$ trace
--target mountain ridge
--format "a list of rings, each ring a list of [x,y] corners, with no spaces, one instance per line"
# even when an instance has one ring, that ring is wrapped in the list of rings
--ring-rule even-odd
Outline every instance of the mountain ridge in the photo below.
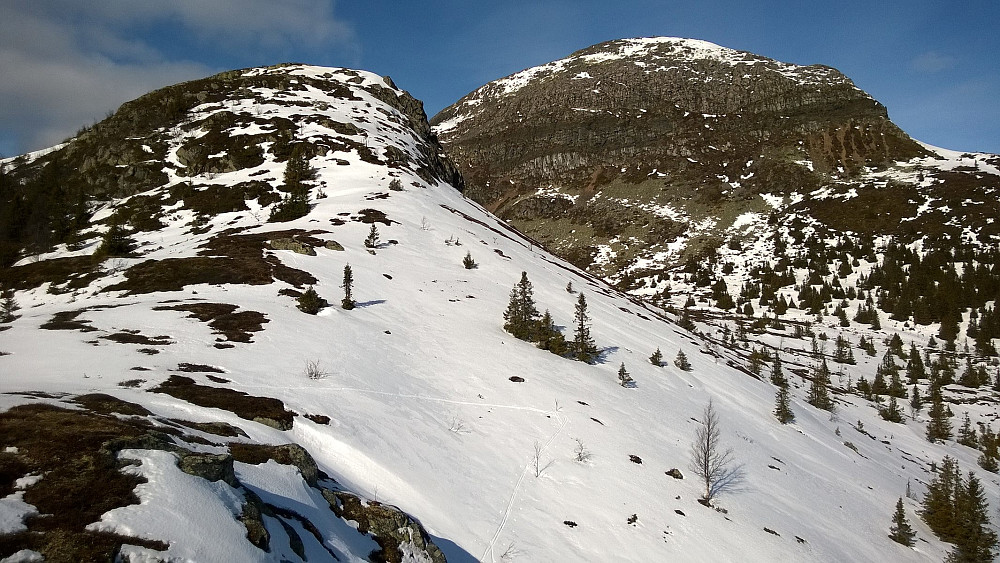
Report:
[[[101,512],[77,527],[122,534],[111,543],[134,561],[169,557],[270,560],[368,560],[377,548],[388,560],[425,561],[418,530],[387,538],[373,508],[395,504],[418,522],[450,561],[724,559],[737,552],[749,560],[940,560],[948,549],[915,514],[933,464],[950,454],[967,470],[982,452],[952,441],[928,442],[922,413],[901,424],[882,419],[874,402],[858,395],[852,382],[871,377],[883,360],[858,350],[856,364],[836,364],[828,386],[837,410],[814,409],[807,401],[816,365],[832,354],[820,349],[821,336],[863,337],[891,360],[890,333],[923,345],[933,329],[885,319],[886,329],[817,320],[807,307],[792,309],[773,326],[702,303],[669,311],[617,289],[547,252],[458,190],[433,138],[367,88],[389,88],[383,78],[360,71],[294,66],[246,72],[275,73],[274,84],[220,91],[219,98],[200,101],[144,138],[128,139],[167,180],[116,195],[107,189],[91,200],[68,241],[39,245],[3,272],[20,307],[0,332],[2,408],[32,423],[53,404],[107,421],[120,419],[168,435],[169,443],[202,456],[205,478],[181,470],[198,460],[145,437],[115,452],[108,474],[146,478],[122,505]],[[504,309],[521,273],[534,284],[534,300],[567,339],[572,334],[582,293],[599,356],[589,364],[515,338],[504,329]],[[45,518],[32,515],[36,495],[48,485],[45,462],[27,431],[17,444],[0,443],[13,475],[4,505],[15,509],[17,544],[0,543],[4,557],[21,549],[45,553]],[[690,469],[690,446],[709,400],[721,415],[722,441],[746,471],[744,486],[703,505],[703,486]],[[773,417],[775,387],[758,365],[760,350],[782,355],[796,421],[786,426]],[[992,390],[951,385],[941,392],[979,420],[990,421]],[[913,484],[903,503],[922,541],[910,549],[886,538],[895,502]],[[37,187],[63,149],[10,164],[9,177]],[[270,221],[273,211],[305,191],[307,213],[288,221]],[[881,265],[863,247],[843,286],[854,284]],[[782,297],[811,276],[804,265],[783,271]],[[221,514],[196,540],[183,514]],[[327,304],[310,315],[299,308],[311,287]],[[349,264],[356,308],[340,308]],[[131,165],[122,162],[105,185],[117,187]],[[98,252],[124,234],[126,250]],[[303,76],[344,86],[316,89]],[[268,533],[270,552],[260,548],[261,528]],[[683,351],[690,367],[672,363]],[[442,167],[428,166],[431,151]],[[660,349],[664,362],[649,360]]]

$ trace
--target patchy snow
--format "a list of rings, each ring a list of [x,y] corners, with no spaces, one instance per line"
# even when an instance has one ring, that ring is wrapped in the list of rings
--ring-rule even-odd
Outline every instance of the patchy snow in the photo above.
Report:
[[[27,530],[23,520],[29,516],[38,514],[37,509],[33,506],[23,501],[24,491],[16,491],[0,499],[0,534],[11,534]]]
[[[432,185],[411,171],[364,162],[354,150],[337,150],[311,160],[326,194],[306,217],[288,223],[267,224],[265,208],[214,217],[206,235],[189,234],[193,211],[169,209],[166,229],[137,235],[143,256],[124,262],[193,256],[210,237],[229,227],[258,232],[296,228],[325,231],[314,236],[342,243],[342,252],[318,248],[316,256],[274,251],[281,263],[316,276],[315,288],[328,302],[339,303],[344,265],[352,265],[359,308],[348,312],[333,305],[312,316],[298,311],[284,281],[258,286],[198,284],[180,291],[122,296],[102,291],[110,282],[102,279],[74,293],[48,293],[46,286],[16,293],[22,315],[0,334],[0,390],[113,394],[165,417],[230,422],[262,444],[300,443],[323,471],[347,489],[399,507],[421,520],[452,561],[501,561],[509,545],[525,561],[940,561],[947,550],[916,517],[917,502],[903,500],[922,541],[913,549],[903,548],[886,538],[894,504],[909,482],[921,494],[929,463],[953,454],[966,470],[976,467],[975,451],[925,441],[922,418],[900,426],[882,421],[866,402],[838,395],[838,419],[807,405],[801,378],[792,389],[796,423],[783,427],[772,418],[774,387],[726,364],[744,361],[730,349],[708,354],[709,342],[662,319],[664,312],[635,302],[534,245],[448,185]],[[138,462],[124,470],[149,479],[135,490],[141,503],[109,511],[90,527],[169,542],[164,554],[133,546],[122,548],[125,560],[265,561],[293,556],[282,550],[267,554],[251,545],[239,520],[244,494],[222,482],[212,483],[179,471],[174,453],[126,449],[121,458]],[[182,361],[223,367],[231,389],[279,399],[293,412],[330,416],[328,426],[297,416],[292,430],[284,432],[163,395],[118,386],[143,365],[147,389],[166,379]],[[561,358],[512,337],[501,328],[509,292],[524,270],[533,284],[539,308],[548,310],[570,338],[577,296],[564,290],[569,282],[586,296],[601,360],[592,365]],[[371,540],[316,508],[320,500],[292,467],[269,462],[261,465],[235,464],[238,477],[264,500],[324,522],[322,544],[298,527],[312,561],[328,546],[352,561],[365,559]],[[716,499],[724,514],[698,504],[701,487],[686,469],[697,418],[710,398],[720,413],[724,443],[747,470],[746,486]],[[399,116],[368,93],[355,89],[362,101],[340,101],[309,89],[291,93],[333,119],[356,124],[377,153],[391,145],[417,155],[419,140],[395,121]],[[217,349],[211,328],[181,312],[152,309],[167,300],[231,303],[266,316],[265,330],[231,349]],[[155,356],[98,337],[124,328],[171,337]],[[720,228],[713,219],[695,220],[692,229],[633,266],[641,268],[674,258],[697,234]],[[80,314],[99,332],[47,331],[41,347],[38,328],[58,312],[96,306]],[[269,158],[258,168],[219,175],[210,182],[226,186],[254,177],[278,184],[285,166]],[[395,240],[369,253],[363,243],[371,225],[345,219],[368,207],[385,212],[392,224],[376,224],[384,240]],[[658,347],[669,358],[684,349],[694,368],[689,372],[651,365],[647,357]],[[745,257],[742,269],[764,256],[769,240],[757,240],[728,255]],[[307,110],[282,106],[264,89],[261,111],[290,118]],[[166,165],[172,181],[208,179],[177,176],[176,150],[188,133],[176,132]],[[353,75],[334,69],[296,67],[293,73],[348,81]],[[0,502],[13,523],[28,513],[17,492]],[[699,56],[732,57],[716,45],[687,44]],[[620,387],[614,373],[623,362],[637,383],[634,389]],[[692,220],[684,209],[665,205],[653,211],[664,218]],[[630,240],[598,247],[600,260],[611,261]],[[399,177],[406,189],[372,201],[392,177]],[[326,376],[311,380],[302,371],[310,359],[322,363]],[[588,464],[573,460],[578,438],[594,455]],[[275,519],[264,521],[277,545],[286,533]],[[763,214],[743,214],[732,223],[737,229],[763,219]],[[360,72],[362,84],[389,88],[380,77]],[[658,42],[648,40],[625,45],[623,56]],[[771,346],[798,346],[779,336],[763,336]],[[542,468],[537,477],[530,467],[537,442]],[[780,195],[761,194],[773,209],[784,205]],[[479,266],[467,271],[460,262],[468,251]],[[686,473],[681,481],[663,475],[673,467]],[[875,369],[865,358],[851,375]],[[851,428],[860,419],[875,440]],[[3,409],[21,399],[0,394]],[[386,109],[388,116],[376,117],[365,105]],[[538,195],[572,197],[553,188]],[[205,105],[192,119],[219,110]],[[997,489],[986,491],[995,508]],[[453,234],[462,246],[442,242]],[[926,337],[916,328],[906,338]],[[321,133],[310,125],[301,135]]]
[[[244,501],[243,495],[222,481],[213,482],[182,472],[177,466],[176,456],[169,452],[154,450],[122,450],[118,456],[125,460],[136,460],[139,464],[126,467],[123,471],[144,477],[149,482],[138,485],[135,490],[141,504],[116,508],[102,515],[100,521],[87,526],[88,530],[114,532],[122,535],[165,541],[170,546],[161,556],[182,560],[225,561],[268,561],[266,554],[247,541],[245,528],[238,520]]]

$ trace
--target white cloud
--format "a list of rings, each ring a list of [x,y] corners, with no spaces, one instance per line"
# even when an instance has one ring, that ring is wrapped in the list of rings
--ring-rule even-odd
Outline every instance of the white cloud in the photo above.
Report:
[[[156,88],[226,70],[210,57],[227,56],[254,64],[277,63],[292,54],[334,48],[351,53],[358,53],[357,40],[351,28],[335,18],[332,0],[288,0],[276,3],[270,0],[177,0],[172,2],[121,0],[82,3],[77,0],[14,0],[5,3],[0,28],[0,151],[11,153],[37,149],[57,143],[81,127],[100,119],[124,102]],[[175,40],[181,48],[162,45]],[[165,38],[166,29],[176,33],[174,37]]]
[[[953,67],[957,61],[954,57],[943,55],[933,51],[929,51],[918,56],[911,60],[910,64],[911,68],[917,71],[927,73],[936,73]]]

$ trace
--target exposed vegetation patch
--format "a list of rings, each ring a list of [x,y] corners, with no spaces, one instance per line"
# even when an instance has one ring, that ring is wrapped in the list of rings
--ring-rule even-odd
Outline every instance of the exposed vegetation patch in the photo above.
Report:
[[[368,208],[359,211],[356,216],[352,216],[352,220],[367,224],[381,223],[388,226],[395,222],[387,217],[385,213],[379,210]]]
[[[246,343],[252,342],[251,336],[253,332],[263,331],[263,324],[269,322],[264,314],[254,311],[244,311],[236,312],[237,305],[217,303],[194,303],[180,305],[155,307],[154,310],[172,310],[185,311],[191,313],[188,317],[197,319],[202,322],[207,322],[216,333],[224,336],[225,340]]]
[[[286,266],[276,256],[264,254],[266,241],[273,238],[291,238],[295,236],[314,234],[298,230],[239,235],[230,232],[218,235],[203,245],[200,256],[159,260],[149,260],[133,266],[125,271],[126,281],[106,288],[105,291],[125,291],[129,294],[139,294],[160,291],[180,291],[187,285],[210,284],[267,285],[277,279],[298,287],[317,283],[317,279],[307,272]]]
[[[87,311],[87,307],[80,310],[56,312],[51,319],[39,326],[41,329],[50,330],[78,330],[82,332],[87,332],[99,330],[89,325],[91,321],[77,319],[78,316]]]
[[[217,367],[203,364],[185,363],[178,363],[177,371],[192,373],[225,373],[225,371]]]
[[[139,333],[124,331],[99,337],[100,338],[123,344],[135,344],[151,346],[160,346],[173,344],[173,342],[169,336],[163,335],[152,337],[146,336]]]
[[[16,447],[17,453],[0,455],[0,491],[13,490],[13,481],[29,473],[44,474],[43,478],[25,490],[24,501],[36,507],[39,515],[26,519],[27,531],[0,536],[0,557],[6,557],[24,549],[38,551],[49,561],[111,561],[124,542],[157,550],[165,550],[168,546],[162,542],[122,536],[113,533],[88,531],[85,526],[97,521],[106,511],[140,502],[132,490],[145,480],[139,476],[121,473],[114,445],[151,435],[145,422],[64,409],[48,405],[20,405],[0,414],[0,428],[6,445]]]
[[[129,402],[110,395],[99,393],[93,393],[76,397],[73,402],[77,403],[85,409],[100,414],[111,414],[116,413],[131,416],[145,416],[153,414],[142,406],[135,403]]]
[[[25,290],[37,287],[47,282],[55,286],[64,285],[66,291],[83,288],[101,275],[97,266],[101,263],[90,256],[75,256],[77,257],[55,258],[8,268],[0,268],[0,285],[6,288],[18,290]]]
[[[206,433],[226,437],[247,437],[247,434],[241,429],[228,423],[222,422],[212,422],[204,423],[175,419],[171,419],[171,421],[186,427],[194,429]]]
[[[223,213],[249,210],[245,200],[257,200],[259,204],[266,205],[274,202],[278,196],[273,191],[269,184],[259,181],[242,182],[232,186],[213,185],[205,186],[193,186],[187,183],[179,184],[171,187],[171,196],[183,199],[184,207],[202,215],[213,216]]]
[[[171,375],[169,379],[156,388],[151,389],[152,392],[168,394],[174,397],[203,407],[224,409],[242,418],[270,426],[282,430],[288,430],[292,428],[294,414],[284,408],[284,404],[279,399],[252,396],[245,393],[233,390],[196,384],[193,379],[183,376]]]
[[[146,261],[129,268],[125,273],[126,281],[107,287],[105,291],[126,291],[130,295],[156,292],[181,291],[185,286],[201,284],[231,284],[264,285],[273,282],[271,265],[264,260],[200,257],[182,258]]]

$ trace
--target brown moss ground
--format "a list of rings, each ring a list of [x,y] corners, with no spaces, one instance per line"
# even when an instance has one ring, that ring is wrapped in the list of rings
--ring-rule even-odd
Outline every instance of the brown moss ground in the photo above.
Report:
[[[148,423],[139,419],[121,420],[115,417],[39,404],[16,406],[0,415],[0,435],[4,435],[4,445],[18,448],[17,454],[4,453],[0,458],[0,491],[12,491],[14,480],[30,473],[44,474],[43,478],[25,491],[24,501],[36,507],[40,515],[26,519],[28,531],[0,536],[0,558],[24,549],[39,551],[48,562],[113,560],[123,542],[160,550],[168,548],[162,542],[131,538],[109,533],[88,531],[85,526],[99,520],[102,514],[115,508],[139,503],[133,491],[144,479],[122,473],[113,448],[107,447],[109,443],[138,438],[149,433]],[[105,409],[118,411],[113,401],[103,401]],[[84,402],[97,403],[101,399],[92,397]]]

